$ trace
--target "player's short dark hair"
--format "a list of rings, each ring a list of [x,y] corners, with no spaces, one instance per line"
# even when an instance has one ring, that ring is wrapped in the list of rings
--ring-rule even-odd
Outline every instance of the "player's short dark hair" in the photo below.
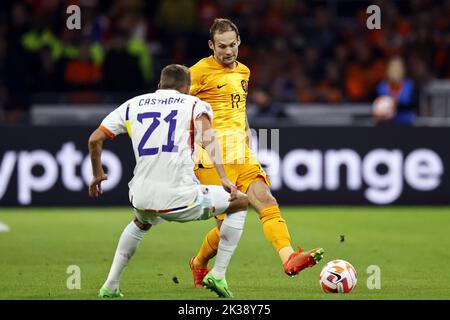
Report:
[[[185,66],[177,64],[170,64],[162,69],[160,79],[160,89],[172,89],[179,90],[185,86],[189,86],[191,82],[190,72],[188,68]]]
[[[229,31],[233,31],[236,33],[236,37],[239,37],[239,32],[237,27],[233,22],[228,19],[220,18],[216,18],[213,23],[210,29],[209,38],[210,40],[214,42],[214,35],[217,33],[221,34],[222,33]]]

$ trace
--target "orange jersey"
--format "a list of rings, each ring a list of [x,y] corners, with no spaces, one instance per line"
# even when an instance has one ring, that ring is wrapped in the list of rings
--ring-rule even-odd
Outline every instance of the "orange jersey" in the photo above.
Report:
[[[246,147],[246,102],[250,72],[249,68],[243,64],[238,62],[236,68],[232,69],[223,67],[211,56],[201,60],[190,68],[191,76],[191,87],[190,94],[195,96],[209,103],[212,107],[214,115],[212,125],[215,130],[219,142],[222,146],[224,163],[232,163],[248,157],[248,151]]]

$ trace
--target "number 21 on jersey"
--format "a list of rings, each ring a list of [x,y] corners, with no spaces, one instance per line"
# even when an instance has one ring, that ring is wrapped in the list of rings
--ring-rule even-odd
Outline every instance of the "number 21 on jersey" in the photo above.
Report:
[[[137,120],[143,124],[145,119],[150,119],[152,120],[149,126],[143,136],[138,146],[138,150],[139,156],[148,156],[158,154],[159,150],[159,147],[154,147],[146,148],[144,147],[146,143],[154,131],[157,129],[161,122],[160,120],[161,116],[161,112],[145,112],[137,115]],[[178,112],[177,110],[173,110],[162,120],[170,124],[169,125],[167,143],[161,146],[163,152],[178,152],[178,147],[174,143],[174,137],[177,121],[176,116]]]

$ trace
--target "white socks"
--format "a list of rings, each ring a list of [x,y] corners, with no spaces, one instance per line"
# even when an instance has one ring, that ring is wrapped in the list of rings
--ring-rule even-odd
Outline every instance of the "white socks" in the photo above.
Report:
[[[214,266],[212,270],[214,277],[221,279],[225,278],[225,274],[230,261],[242,234],[247,212],[245,210],[231,214],[227,214],[220,228],[220,238],[217,255]],[[126,226],[122,233],[115,254],[111,268],[106,281],[103,286],[110,291],[114,291],[118,289],[121,275],[131,258],[134,254],[139,244],[146,232],[137,227],[133,221]]]
[[[225,274],[230,261],[240,239],[243,229],[247,212],[245,211],[241,211],[231,214],[227,214],[220,228],[220,239],[218,249],[214,266],[212,272],[215,278],[221,279],[225,278]]]
[[[135,251],[146,232],[137,227],[133,221],[127,225],[122,234],[120,238],[109,274],[107,279],[103,286],[104,287],[111,291],[114,291],[119,288],[119,283],[121,275],[124,269],[135,252]]]

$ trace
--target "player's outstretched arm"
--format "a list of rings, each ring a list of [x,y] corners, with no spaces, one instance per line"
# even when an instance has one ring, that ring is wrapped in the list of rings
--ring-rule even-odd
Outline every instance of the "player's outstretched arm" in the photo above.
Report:
[[[91,161],[93,176],[93,178],[89,186],[89,197],[97,197],[102,194],[101,183],[102,181],[107,180],[107,177],[103,170],[101,162],[101,155],[103,147],[103,142],[109,138],[103,131],[97,128],[91,135],[88,142],[89,148],[89,153]]]
[[[226,175],[225,170],[222,163],[222,156],[220,147],[216,139],[215,133],[212,127],[210,119],[206,114],[202,114],[196,121],[197,123],[196,127],[200,128],[201,142],[202,147],[206,150],[210,158],[214,164],[216,170],[221,180],[222,185],[226,191],[230,193],[230,201],[234,201],[237,197],[238,191],[235,185],[230,181]]]

